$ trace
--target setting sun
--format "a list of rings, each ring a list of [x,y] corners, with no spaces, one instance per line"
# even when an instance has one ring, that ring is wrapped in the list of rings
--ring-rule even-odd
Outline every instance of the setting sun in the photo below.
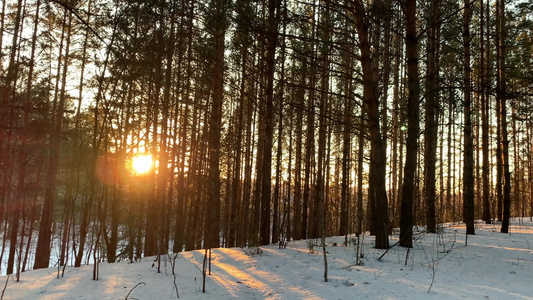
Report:
[[[141,155],[135,156],[132,158],[132,168],[134,172],[138,174],[142,174],[146,173],[152,168],[153,164],[153,162],[152,155],[146,154],[145,155]]]

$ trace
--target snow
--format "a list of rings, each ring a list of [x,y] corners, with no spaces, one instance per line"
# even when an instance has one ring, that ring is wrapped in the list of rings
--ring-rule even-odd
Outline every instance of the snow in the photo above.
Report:
[[[385,250],[373,249],[373,237],[365,235],[360,241],[363,265],[358,265],[355,253],[357,237],[350,236],[348,246],[343,246],[344,237],[327,237],[328,282],[324,282],[324,264],[321,246],[309,247],[321,241],[290,241],[285,249],[281,249],[276,245],[262,246],[259,254],[252,254],[254,249],[229,248],[212,250],[212,274],[207,276],[206,293],[202,293],[202,276],[203,250],[179,253],[175,261],[176,281],[180,299],[426,299],[533,299],[533,223],[526,219],[512,222],[511,234],[499,233],[499,225],[476,224],[476,235],[471,235],[466,239],[464,226],[456,224],[446,224],[439,235],[416,232],[413,249],[394,246],[379,260]],[[144,258],[138,262],[100,263],[99,281],[92,281],[93,265],[84,265],[80,268],[66,267],[64,277],[57,278],[57,269],[52,268],[23,272],[18,283],[10,276],[3,299],[126,299],[129,292],[129,299],[177,299],[172,272],[172,256],[163,256],[161,263],[161,273],[157,273],[157,264],[154,257]],[[7,277],[0,278],[0,291],[4,287]],[[391,235],[391,246],[398,240],[398,235]]]

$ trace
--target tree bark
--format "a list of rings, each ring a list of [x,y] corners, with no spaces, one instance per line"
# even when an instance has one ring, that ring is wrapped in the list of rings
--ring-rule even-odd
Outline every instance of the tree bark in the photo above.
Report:
[[[473,142],[472,132],[471,109],[471,75],[470,58],[471,52],[470,45],[471,41],[470,32],[471,8],[471,3],[469,0],[465,0],[465,6],[463,14],[463,36],[464,58],[464,63],[463,67],[464,71],[463,85],[464,103],[464,155],[463,178],[463,221],[466,225],[466,234],[475,234],[474,221],[474,178],[473,169],[474,165]]]
[[[438,81],[439,63],[438,50],[440,31],[440,0],[430,2],[431,6],[428,45],[428,57],[427,61],[428,67],[428,77],[426,87],[427,94],[426,99],[425,122],[425,134],[424,138],[425,146],[425,160],[424,167],[426,214],[426,219],[427,231],[431,233],[436,233],[436,152],[438,141],[437,131],[438,131],[437,117],[439,90]]]
[[[386,151],[380,130],[379,109],[379,97],[377,89],[378,84],[375,80],[372,65],[372,53],[368,37],[369,29],[369,20],[362,0],[355,0],[353,3],[353,9],[354,19],[359,39],[359,46],[361,54],[360,59],[363,75],[363,100],[366,107],[371,143],[371,162],[370,166],[372,175],[369,179],[369,184],[374,188],[370,188],[374,194],[372,196],[375,202],[375,208],[373,224],[376,237],[375,248],[380,249],[386,249],[389,247],[388,232],[388,210],[387,195],[385,185],[386,181],[385,177],[386,173]]]
[[[213,4],[215,11],[215,21],[213,31],[214,55],[212,75],[213,88],[209,135],[209,173],[207,218],[206,229],[206,238],[207,248],[216,248],[220,246],[219,236],[220,232],[220,174],[219,163],[221,150],[220,147],[220,142],[222,126],[222,107],[224,95],[224,69],[225,33],[227,25],[226,14],[227,5],[226,0],[213,0]]]
[[[266,56],[265,60],[266,66],[266,83],[265,98],[266,102],[265,121],[265,133],[263,157],[262,196],[261,194],[261,217],[260,238],[263,245],[270,244],[271,238],[270,234],[271,230],[270,216],[271,212],[271,185],[272,159],[274,116],[274,83],[275,61],[275,55],[277,44],[277,39],[278,35],[277,30],[278,22],[276,14],[279,9],[279,0],[268,0],[268,19],[267,24],[268,28],[267,35]]]
[[[407,110],[408,124],[407,133],[406,156],[404,168],[404,180],[402,190],[402,194],[400,224],[400,245],[406,247],[412,247],[413,208],[414,190],[414,177],[417,166],[417,148],[418,144],[417,139],[419,131],[419,105],[418,60],[418,42],[416,30],[416,0],[407,0],[405,9],[406,25],[406,50],[408,85],[408,99]]]
[[[490,196],[490,185],[489,174],[490,170],[489,153],[489,106],[490,108],[489,102],[487,76],[488,74],[485,69],[485,33],[484,35],[485,24],[484,15],[485,17],[484,1],[480,1],[480,62],[481,84],[481,105],[482,149],[482,153],[483,165],[482,169],[483,193],[483,219],[487,225],[492,223],[491,217]]]
[[[506,53],[506,30],[505,7],[505,0],[499,0],[497,3],[497,21],[499,42],[498,47],[499,51],[498,62],[498,79],[499,87],[497,90],[497,96],[499,99],[500,124],[498,124],[501,132],[501,169],[503,173],[503,189],[502,218],[501,233],[508,233],[509,229],[511,202],[511,190],[509,160],[509,143],[507,129],[507,108],[506,101],[508,97],[506,83],[506,67],[505,63]]]
[[[63,90],[62,92],[57,101],[57,94],[54,100],[54,105],[52,121],[53,126],[53,130],[50,141],[50,157],[46,182],[46,188],[43,203],[43,208],[42,212],[35,258],[34,269],[47,268],[49,264],[51,248],[52,227],[54,210],[55,192],[57,176],[59,165],[59,161],[61,137],[62,124],[65,100],[65,95]],[[68,65],[68,49],[70,42],[70,29],[67,35],[67,48],[65,58],[63,64],[65,64],[63,72],[66,74],[66,69]],[[62,56],[60,55],[58,61],[58,73],[61,65]],[[59,50],[62,51],[64,34],[63,32]],[[72,12],[69,15],[69,27],[64,29],[69,29],[72,18]],[[67,9],[65,9],[64,18],[64,23],[67,17]],[[66,78],[63,78],[63,89],[66,83]]]

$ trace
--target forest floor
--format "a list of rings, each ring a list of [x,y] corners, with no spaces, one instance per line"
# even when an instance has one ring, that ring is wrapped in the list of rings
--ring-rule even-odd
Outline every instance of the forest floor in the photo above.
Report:
[[[125,262],[100,264],[99,281],[92,281],[93,265],[85,265],[79,268],[67,267],[63,277],[57,278],[58,270],[53,268],[25,272],[21,274],[20,282],[15,282],[14,278],[0,277],[0,290],[4,289],[4,299],[177,299],[176,286],[181,299],[432,299],[533,299],[533,223],[527,219],[522,220],[512,219],[511,234],[499,233],[499,225],[487,225],[476,222],[476,235],[466,238],[464,225],[446,223],[439,234],[428,234],[421,231],[415,234],[414,247],[410,250],[395,245],[384,255],[385,250],[373,249],[373,237],[361,236],[359,250],[362,255],[359,264],[356,255],[358,241],[356,237],[348,236],[348,246],[344,246],[345,237],[330,237],[326,239],[327,248],[328,282],[324,282],[324,259],[320,240],[290,241],[285,249],[279,249],[278,245],[262,246],[260,250],[247,248],[213,249],[211,275],[207,275],[204,294],[202,291],[202,270],[204,251],[200,250],[180,253],[175,260],[175,280],[172,271],[171,256],[163,257],[159,274],[154,256],[134,263]],[[397,243],[398,235],[392,235],[390,239],[391,245]]]

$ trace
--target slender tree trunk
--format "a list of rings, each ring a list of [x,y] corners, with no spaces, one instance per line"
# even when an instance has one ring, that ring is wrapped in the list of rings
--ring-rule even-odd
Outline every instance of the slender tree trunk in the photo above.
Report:
[[[283,103],[285,83],[285,65],[283,62],[280,72],[280,76],[282,79],[279,84],[279,91],[276,96],[278,104],[278,133],[276,163],[276,179],[274,199],[274,209],[272,227],[272,243],[278,243],[280,236],[280,226],[279,222],[280,210],[279,211],[280,200],[283,194],[281,190],[283,186],[281,175],[282,169],[282,165],[283,131],[284,124],[283,119],[284,104]],[[281,45],[281,61],[285,61],[286,58],[285,41],[284,39]],[[283,26],[283,36],[286,32],[286,23],[284,19]],[[278,15],[280,10],[280,4],[277,4]],[[284,16],[286,12],[286,3],[284,3]]]
[[[315,46],[313,43],[310,47],[311,62],[308,87],[310,88],[307,104],[307,123],[304,164],[305,162],[302,214],[300,233],[300,239],[306,239],[308,236],[309,215],[312,210],[311,204],[310,202],[312,165],[314,161],[315,151],[315,97],[316,93],[315,89],[317,73],[317,63]],[[316,38],[316,26],[313,21],[311,32],[312,41]],[[314,13],[316,8],[313,5],[313,11]]]
[[[259,123],[257,126],[257,138],[256,161],[256,175],[254,185],[255,185],[253,195],[253,211],[251,231],[250,240],[257,246],[260,242],[260,221],[261,215],[261,195],[264,171],[263,173],[264,163],[263,159],[264,157],[263,151],[264,153],[265,126],[266,122],[264,121],[265,113],[265,101],[259,101],[258,105],[257,114],[259,119]],[[254,122],[255,124],[257,116],[254,115]],[[260,84],[264,83],[262,80]]]
[[[359,125],[358,144],[357,157],[357,227],[356,231],[357,235],[363,233],[363,219],[364,215],[363,206],[363,168],[364,152],[365,130],[366,126],[365,121],[365,112],[364,105],[362,105],[359,120],[360,124]]]
[[[346,76],[345,81],[345,88],[346,94],[344,98],[344,120],[342,136],[342,171],[341,194],[341,202],[340,221],[338,234],[342,236],[349,234],[349,201],[350,197],[349,190],[350,177],[351,143],[352,111],[351,91],[351,85],[350,76]],[[349,74],[349,69],[351,66],[351,57],[349,53],[345,53],[348,57],[346,74]]]
[[[8,1],[2,1],[2,6],[0,14],[0,45],[3,45],[3,39],[5,28],[5,20],[6,2]],[[0,47],[0,58],[3,57],[3,47]],[[3,71],[3,66],[4,65],[0,64],[0,71]],[[0,220],[1,222],[1,218]]]
[[[447,165],[447,171],[446,190],[446,199],[444,219],[446,221],[450,221],[455,220],[455,216],[452,215],[452,197],[454,187],[452,184],[452,178],[454,178],[452,167],[452,163],[455,163],[455,157],[452,152],[453,147],[452,146],[453,120],[453,99],[450,92],[448,103],[448,123],[447,146],[447,158],[448,156]]]
[[[271,221],[270,217],[271,213],[271,185],[272,159],[274,116],[274,83],[275,61],[275,55],[277,44],[277,28],[278,22],[276,14],[279,9],[279,0],[268,0],[268,29],[266,53],[266,86],[265,95],[266,99],[265,122],[265,135],[263,153],[263,170],[262,183],[261,206],[261,215],[260,238],[263,245],[270,244],[271,238]]]
[[[155,167],[152,167],[147,175],[148,177],[148,196],[144,199],[146,203],[145,243],[144,244],[144,256],[153,256],[159,254],[160,226],[160,208],[161,204],[159,201],[158,173],[156,172]],[[161,109],[160,91],[162,86],[162,61],[163,59],[162,52],[155,52],[156,57],[152,71],[153,73],[151,80],[147,83],[149,87],[147,92],[148,96],[148,102],[146,106],[148,118],[145,119],[146,132],[150,133],[150,139],[146,135],[145,140],[145,144],[150,146],[154,150],[152,155],[157,155],[156,149],[158,149],[159,133],[159,126],[161,122],[159,118],[159,113]],[[156,32],[157,40],[161,40],[160,36],[162,30],[160,27]]]
[[[404,179],[402,191],[401,211],[400,222],[400,245],[406,247],[412,247],[413,206],[414,190],[414,177],[417,165],[417,139],[419,131],[419,99],[418,64],[418,42],[416,30],[416,0],[407,0],[405,9],[406,25],[406,51],[408,78],[408,108],[407,112],[408,120],[406,154],[404,169]]]
[[[61,134],[64,106],[66,98],[64,91],[66,80],[64,77],[63,90],[57,103],[57,96],[55,96],[54,103],[54,109],[52,118],[53,130],[51,134],[50,147],[50,159],[48,169],[48,173],[46,181],[46,188],[43,203],[40,226],[34,266],[34,269],[47,268],[50,260],[52,229],[56,183],[59,164]],[[70,29],[69,31],[67,41],[67,48],[63,64],[68,65],[68,49],[70,42]],[[63,47],[63,40],[64,34],[63,32],[59,50],[62,51]],[[68,28],[63,29],[63,31],[70,28],[72,17],[70,12]],[[60,55],[58,61],[58,66],[61,65],[62,56]],[[67,19],[67,11],[65,8],[64,18]],[[66,26],[64,20],[63,26]],[[66,74],[66,65],[64,71]]]
[[[7,275],[13,274],[17,243],[19,239],[19,226],[22,221],[22,228],[20,239],[17,274],[17,282],[19,282],[21,258],[20,254],[22,250],[24,238],[25,221],[25,205],[26,201],[25,190],[26,164],[28,153],[27,144],[30,133],[28,126],[30,109],[31,109],[31,92],[34,64],[34,60],[36,37],[36,27],[38,23],[39,2],[37,6],[34,31],[32,41],[32,49],[30,61],[30,69],[28,75],[28,80],[26,94],[26,99],[23,100],[23,114],[22,133],[18,139],[17,143],[20,147],[16,159],[18,167],[16,189],[9,211],[11,212],[11,219],[9,223],[9,250],[6,273]],[[23,29],[20,23],[24,23],[24,16],[18,15],[21,11],[26,9],[25,4],[24,7],[17,6],[17,17],[15,33]],[[0,35],[3,35],[4,20],[2,19]],[[13,69],[13,85],[16,85],[15,77],[16,71]],[[2,218],[4,206],[2,204],[0,215],[0,223]],[[4,16],[5,2],[2,9],[2,17]],[[10,89],[6,85],[5,89]],[[8,101],[6,97],[3,101]],[[7,240],[7,234],[4,239]],[[4,146],[3,142],[0,147]],[[12,47],[12,51],[16,51]],[[1,57],[1,49],[0,51],[0,59]]]
[[[279,216],[280,212],[279,206],[280,204],[280,199],[282,196],[282,190],[283,185],[281,181],[282,179],[281,174],[282,170],[282,166],[281,162],[282,158],[283,130],[283,108],[282,97],[279,97],[278,126],[277,148],[276,163],[276,182],[274,188],[273,210],[272,227],[272,243],[278,243],[280,234]]]
[[[515,101],[512,101],[511,105],[512,107],[512,112],[511,116],[512,122],[512,128],[515,138],[513,138],[513,145],[514,165],[513,163],[514,171],[513,170],[514,179],[513,196],[514,202],[515,216],[525,217],[519,213],[521,213],[520,207],[522,200],[520,190],[520,178],[522,173],[521,166],[521,159],[519,156],[519,147],[517,142],[519,133],[517,132],[516,119],[516,114]]]
[[[187,1],[188,7],[186,7],[187,11],[187,49],[186,78],[184,110],[180,127],[180,139],[179,150],[180,156],[178,169],[177,196],[177,201],[176,226],[174,234],[174,242],[173,251],[174,253],[181,252],[186,241],[184,236],[186,213],[186,203],[189,195],[186,181],[189,183],[190,177],[185,178],[186,171],[185,168],[185,162],[188,146],[191,143],[186,135],[190,129],[189,124],[189,113],[191,104],[189,95],[192,93],[191,86],[191,82],[193,75],[192,65],[193,57],[193,23],[195,8],[195,1]],[[188,222],[191,222],[190,217]],[[191,160],[189,156],[189,161]]]
[[[509,143],[507,131],[507,108],[506,101],[508,97],[507,93],[506,80],[505,60],[506,56],[506,34],[505,3],[503,0],[499,0],[497,3],[497,20],[499,42],[498,46],[499,50],[498,65],[498,79],[499,87],[497,95],[499,99],[500,124],[498,124],[498,128],[501,128],[501,167],[503,174],[503,195],[502,220],[501,233],[508,233],[509,229],[511,202],[511,190],[509,160]]]
[[[62,223],[63,229],[61,246],[60,255],[60,260],[59,262],[60,266],[64,266],[66,258],[66,249],[68,248],[69,234],[71,222],[71,216],[73,208],[71,204],[72,204],[72,197],[73,197],[70,184],[67,188],[64,204],[64,216],[62,219]],[[66,89],[67,75],[71,33],[72,17],[73,19],[72,13],[70,13],[67,28],[66,46],[65,53],[65,63],[63,64],[62,79],[62,85],[60,97],[65,98],[66,96]],[[68,178],[69,181],[72,178]]]
[[[303,113],[304,109],[305,90],[304,88],[307,75],[306,71],[307,67],[305,60],[303,60],[299,76],[300,81],[295,94],[297,105],[300,109],[296,109],[296,116],[295,133],[296,137],[295,146],[295,163],[294,196],[293,215],[294,213],[293,224],[293,235],[295,239],[302,239],[302,234],[301,230],[302,222],[302,166],[303,130]]]
[[[393,99],[391,143],[391,173],[390,196],[390,200],[392,209],[391,214],[393,216],[393,222],[392,226],[399,227],[399,221],[397,217],[398,213],[399,201],[398,175],[399,165],[401,165],[401,151],[398,151],[398,145],[402,135],[402,129],[400,123],[399,103],[400,101],[400,74],[403,68],[400,62],[401,57],[402,41],[398,35],[394,35],[393,44],[395,58],[393,67],[394,73],[393,79],[394,83],[393,94]],[[395,26],[400,26],[400,20],[395,20]],[[400,182],[402,177],[400,173]]]
[[[35,195],[33,201],[31,208],[31,216],[29,222],[30,224],[28,230],[29,234],[28,235],[25,252],[23,261],[22,263],[21,272],[25,272],[27,264],[33,238],[34,227],[36,222],[37,208],[36,210],[37,204],[37,198]],[[40,176],[38,176],[37,182],[40,182]]]
[[[471,108],[471,75],[470,58],[471,52],[470,45],[471,41],[470,32],[471,8],[471,4],[469,0],[466,0],[463,18],[463,36],[464,58],[464,94],[464,148],[463,185],[463,221],[466,225],[466,234],[475,234],[474,221],[474,177],[473,170],[474,164]]]
[[[246,70],[247,50],[242,50],[242,60],[241,79],[240,92],[239,105],[237,113],[236,136],[234,171],[232,186],[231,207],[232,207],[229,228],[228,247],[235,247],[235,242],[239,243],[239,247],[241,244],[242,238],[240,238],[242,230],[237,230],[240,223],[241,213],[241,206],[240,201],[242,192],[241,171],[242,145],[244,126],[244,116],[245,94],[246,80],[245,82]]]
[[[503,171],[502,147],[501,118],[501,109],[502,93],[503,89],[501,85],[502,84],[501,75],[502,75],[501,70],[504,67],[501,65],[502,59],[502,53],[503,45],[500,22],[502,23],[500,9],[501,9],[500,0],[496,0],[496,31],[495,35],[496,59],[496,68],[497,72],[496,85],[496,99],[495,103],[496,125],[496,185],[497,217],[498,221],[502,222],[503,212],[503,181],[502,183]]]
[[[22,148],[19,154],[19,168],[18,189],[17,193],[23,202],[23,208],[22,212],[23,216],[23,227],[21,233],[22,233],[19,248],[17,280],[18,282],[20,278],[20,273],[25,270],[27,257],[32,240],[33,229],[35,218],[35,204],[37,197],[34,197],[33,205],[31,207],[31,214],[29,230],[29,235],[27,241],[24,259],[22,259],[22,251],[25,232],[26,216],[25,198],[24,194],[26,169],[25,165],[28,155],[26,146],[28,142],[29,134],[29,123],[30,111],[32,102],[33,86],[32,84],[34,76],[35,58],[37,38],[37,32],[39,21],[39,14],[41,1],[38,0],[36,4],[35,13],[33,32],[31,46],[31,51],[29,65],[26,94],[26,98],[24,101],[24,112],[23,131],[21,143]],[[36,182],[40,182],[40,177],[38,174]],[[39,175],[40,168],[36,171]],[[2,34],[2,30],[0,30],[0,37]],[[0,46],[1,44],[1,37],[0,39]],[[0,223],[2,219],[0,216]]]
[[[533,144],[531,141],[531,139],[527,139],[527,144],[529,151],[529,170],[528,174],[529,180],[529,220],[533,222],[533,182],[531,182],[531,178],[533,178]],[[527,124],[527,129],[528,135],[526,136],[533,136],[533,125],[531,121],[531,119]]]
[[[486,224],[492,224],[490,208],[490,185],[489,174],[490,170],[489,153],[489,106],[490,108],[489,102],[487,76],[485,69],[485,33],[484,35],[485,24],[484,15],[485,17],[484,5],[484,1],[480,1],[480,62],[481,84],[481,105],[482,149],[483,165],[482,169],[483,191],[483,219]]]
[[[161,135],[159,143],[159,168],[157,176],[157,198],[160,205],[159,209],[160,213],[159,224],[160,237],[158,247],[159,248],[158,255],[163,255],[168,252],[168,241],[170,233],[166,230],[170,224],[169,211],[171,204],[167,202],[169,189],[169,156],[168,149],[169,127],[168,129],[169,111],[171,106],[173,85],[172,76],[174,65],[173,59],[175,51],[175,35],[176,11],[175,4],[170,4],[169,10],[170,18],[170,28],[166,28],[162,19],[160,27],[170,31],[168,39],[166,41],[165,54],[166,65],[164,67],[164,78],[162,78],[163,84],[162,114],[161,131]],[[160,40],[162,44],[165,43],[165,39],[161,36]],[[161,9],[161,15],[166,16],[164,9]],[[161,35],[165,34],[162,31]]]
[[[324,220],[323,215],[325,212],[325,184],[326,160],[327,124],[326,120],[328,103],[329,77],[329,49],[327,46],[329,42],[329,1],[325,3],[324,13],[321,16],[321,41],[323,45],[320,53],[321,69],[321,74],[319,108],[318,147],[317,160],[316,179],[314,193],[313,225],[310,229],[309,238],[320,238],[324,232],[322,231],[325,224],[321,224]]]
[[[428,77],[426,87],[427,95],[426,99],[425,122],[425,134],[424,138],[425,146],[425,160],[424,167],[426,214],[426,218],[427,232],[436,233],[436,152],[438,141],[437,131],[438,131],[437,117],[439,88],[438,90],[438,50],[440,26],[439,18],[440,16],[440,0],[431,2],[430,23],[428,42]]]
[[[10,148],[12,135],[10,130],[13,112],[13,107],[8,106],[15,101],[16,81],[17,74],[19,67],[17,62],[19,37],[23,21],[23,12],[24,8],[22,0],[18,0],[17,3],[12,34],[12,39],[9,51],[9,58],[6,72],[1,65],[0,70],[4,71],[3,85],[0,90],[0,166],[3,166],[0,175],[0,222],[4,222],[4,236],[7,237],[7,222],[9,218],[7,215],[7,202],[10,188],[11,172],[12,168],[7,165],[14,163],[10,156]],[[3,37],[5,30],[5,6],[7,1],[3,1],[2,6],[2,15],[0,37]],[[14,215],[12,219],[12,225],[14,218],[18,219],[18,215]],[[2,55],[0,56],[0,64],[3,64]],[[0,259],[3,258],[3,246]],[[4,246],[7,239],[3,239]],[[3,54],[3,49],[0,50],[0,54]],[[4,45],[0,43],[0,48]]]
[[[284,197],[284,214],[285,218],[282,222],[282,229],[285,223],[285,234],[284,241],[286,242],[290,241],[293,234],[293,229],[291,228],[292,222],[291,212],[292,210],[291,202],[292,184],[293,169],[292,165],[293,159],[293,134],[292,136],[293,128],[293,122],[294,110],[291,106],[289,113],[289,149],[288,158],[287,177],[288,177],[286,186],[287,186]]]

